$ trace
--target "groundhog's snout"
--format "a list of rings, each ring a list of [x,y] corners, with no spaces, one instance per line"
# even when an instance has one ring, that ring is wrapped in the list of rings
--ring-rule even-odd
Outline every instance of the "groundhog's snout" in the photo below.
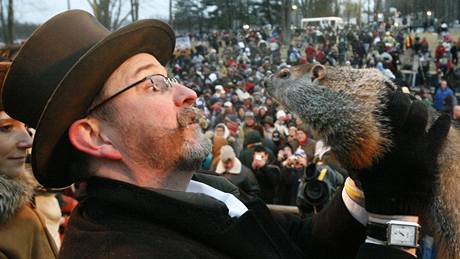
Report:
[[[283,83],[283,79],[289,79],[291,75],[291,71],[287,68],[282,69],[276,73],[270,75],[265,78],[262,85],[267,90],[269,94],[273,93],[273,91]]]
[[[290,77],[291,73],[291,72],[288,68],[284,68],[279,71],[279,72],[275,74],[275,77],[282,79],[288,79]]]

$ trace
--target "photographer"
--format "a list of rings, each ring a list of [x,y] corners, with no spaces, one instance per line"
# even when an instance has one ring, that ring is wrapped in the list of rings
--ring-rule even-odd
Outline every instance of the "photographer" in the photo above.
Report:
[[[299,180],[302,176],[304,172],[305,167],[307,163],[307,159],[303,157],[295,157],[293,154],[293,150],[292,145],[286,144],[279,150],[277,164],[280,168],[280,182],[278,192],[278,199],[280,204],[287,205],[296,205],[296,200],[298,189],[299,184]]]
[[[266,148],[262,145],[258,145],[254,147],[253,159],[251,167],[255,175],[261,189],[260,198],[266,202],[266,203],[271,204],[276,202],[275,198],[277,194],[280,178],[280,171],[278,166],[271,164],[269,160],[269,156]]]

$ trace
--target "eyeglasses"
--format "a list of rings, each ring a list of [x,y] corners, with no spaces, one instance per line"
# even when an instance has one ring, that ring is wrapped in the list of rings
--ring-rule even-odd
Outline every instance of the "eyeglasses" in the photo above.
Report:
[[[149,81],[151,85],[150,86],[154,92],[158,92],[165,91],[172,88],[175,85],[181,83],[175,78],[170,78],[160,74],[154,74],[143,78],[125,87],[111,96],[104,100],[99,103],[88,110],[83,117],[87,116],[97,109],[111,100],[132,88],[146,81]]]

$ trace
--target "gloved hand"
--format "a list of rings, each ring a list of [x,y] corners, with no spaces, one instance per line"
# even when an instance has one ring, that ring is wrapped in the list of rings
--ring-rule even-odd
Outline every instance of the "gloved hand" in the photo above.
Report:
[[[388,215],[420,215],[430,202],[433,197],[433,192],[438,170],[437,158],[449,131],[451,121],[447,115],[442,115],[436,120],[428,131],[426,130],[428,119],[428,111],[424,104],[417,100],[411,101],[408,95],[400,92],[389,93],[389,100],[382,116],[391,120],[383,123],[391,127],[390,137],[393,143],[389,150],[369,168],[359,170],[356,174],[360,185],[364,192],[366,210],[372,213]]]

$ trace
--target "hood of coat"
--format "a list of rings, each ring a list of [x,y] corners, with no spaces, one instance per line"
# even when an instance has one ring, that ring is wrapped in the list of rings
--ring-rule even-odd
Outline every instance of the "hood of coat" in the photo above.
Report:
[[[27,203],[31,202],[33,194],[33,185],[31,181],[25,176],[20,177],[12,179],[5,176],[0,173],[0,225],[4,224],[11,218],[15,215],[16,211]]]

